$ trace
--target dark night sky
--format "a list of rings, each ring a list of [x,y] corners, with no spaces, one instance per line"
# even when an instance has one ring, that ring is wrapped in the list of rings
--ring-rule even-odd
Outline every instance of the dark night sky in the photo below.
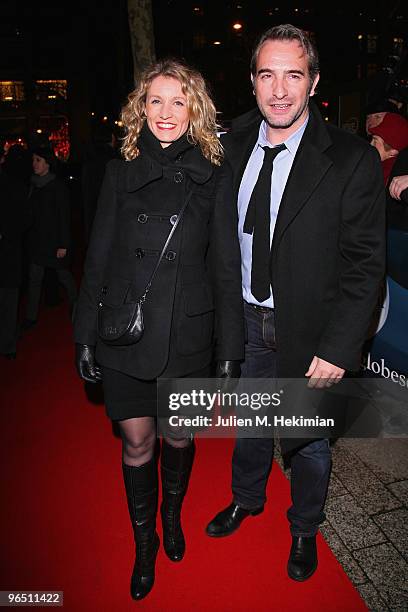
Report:
[[[391,33],[403,32],[406,44],[408,21],[405,3],[392,1],[372,3],[355,2],[352,7],[324,2],[295,3],[263,0],[207,1],[153,0],[153,9],[156,51],[158,56],[172,55],[183,57],[202,71],[210,84],[218,106],[228,116],[234,115],[253,104],[249,78],[249,59],[254,41],[261,32],[275,24],[289,22],[315,32],[321,59],[321,87],[353,83],[357,77],[357,64],[374,60],[379,70],[390,50]],[[89,107],[96,112],[116,116],[133,83],[130,45],[127,27],[126,0],[90,0],[82,2],[44,0],[40,3],[19,3],[9,0],[3,0],[0,6],[0,79],[20,78],[29,65],[37,78],[82,78],[89,95]],[[356,34],[360,31],[365,34],[378,34],[378,54],[371,59],[360,50]],[[242,32],[238,34],[231,27],[236,18],[243,22]],[[222,44],[215,47],[214,40],[219,40]]]

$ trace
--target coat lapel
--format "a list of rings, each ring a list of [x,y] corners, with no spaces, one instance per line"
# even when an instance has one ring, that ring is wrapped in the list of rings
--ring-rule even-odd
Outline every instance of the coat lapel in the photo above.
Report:
[[[274,233],[271,253],[275,251],[278,246],[283,234],[292,221],[307,202],[332,164],[332,160],[324,152],[331,144],[331,140],[318,110],[311,102],[309,120],[290,172],[280,206]]]
[[[133,192],[138,190],[151,182],[161,178],[163,171],[159,164],[155,162],[147,156],[141,155],[131,161],[126,163],[125,170],[125,179],[124,183],[126,186],[126,192]]]

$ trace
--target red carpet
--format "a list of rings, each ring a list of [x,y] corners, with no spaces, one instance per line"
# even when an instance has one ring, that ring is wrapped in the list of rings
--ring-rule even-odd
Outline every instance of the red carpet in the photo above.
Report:
[[[121,479],[120,442],[113,434],[103,406],[90,403],[73,366],[73,347],[66,308],[43,310],[39,324],[20,341],[18,359],[14,362],[1,361],[0,463],[1,483],[0,590],[64,590],[64,610],[71,612],[144,610],[238,612],[252,609],[262,612],[267,610],[317,612],[366,610],[365,606],[323,539],[319,538],[319,569],[310,581],[296,584],[287,577],[285,569],[290,540],[285,511],[289,504],[289,485],[278,466],[273,467],[268,494],[269,501],[263,514],[244,523],[240,531],[229,538],[214,540],[204,535],[204,527],[213,514],[230,501],[230,460],[233,440],[199,440],[193,474],[183,513],[187,547],[186,559],[180,564],[171,564],[161,549],[158,556],[156,585],[146,601],[133,602],[128,594],[133,557],[132,537]]]

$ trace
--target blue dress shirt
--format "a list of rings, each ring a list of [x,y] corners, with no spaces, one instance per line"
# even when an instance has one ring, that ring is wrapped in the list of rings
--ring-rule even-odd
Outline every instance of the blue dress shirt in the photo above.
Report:
[[[243,228],[250,198],[263,162],[264,152],[262,146],[272,146],[267,137],[267,125],[264,120],[260,125],[258,138],[247,164],[240,185],[238,197],[238,214],[239,218],[238,231],[241,251],[243,299],[247,302],[273,308],[274,304],[272,290],[269,298],[261,303],[251,294],[251,286],[252,246],[253,235],[244,233]],[[273,235],[280,204],[285,187],[296,153],[308,121],[308,117],[300,128],[284,142],[286,149],[277,155],[274,162],[271,185],[270,230],[270,244],[272,244]]]

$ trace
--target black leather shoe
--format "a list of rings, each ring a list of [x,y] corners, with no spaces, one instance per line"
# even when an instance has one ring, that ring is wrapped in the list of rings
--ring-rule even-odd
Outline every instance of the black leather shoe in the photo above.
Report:
[[[215,518],[207,525],[206,532],[209,537],[223,537],[231,534],[238,529],[244,519],[249,516],[255,516],[263,512],[263,506],[250,510],[242,508],[233,502],[229,506],[215,516]]]
[[[318,565],[316,541],[316,536],[307,537],[299,536],[293,536],[291,549],[287,567],[287,571],[290,578],[297,581],[304,581],[311,577]]]

